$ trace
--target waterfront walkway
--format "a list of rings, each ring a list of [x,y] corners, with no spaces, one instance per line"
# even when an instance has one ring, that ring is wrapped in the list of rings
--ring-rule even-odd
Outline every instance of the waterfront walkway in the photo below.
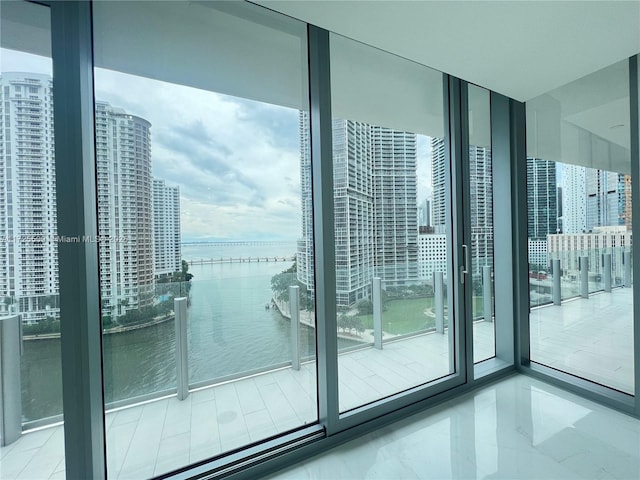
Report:
[[[137,479],[148,478],[279,433],[316,421],[315,363],[306,363],[297,371],[286,368],[192,392],[183,402],[174,396],[108,412],[106,416],[108,478]],[[533,310],[531,316],[531,350],[533,359],[625,390],[631,388],[633,377],[632,360],[631,289],[619,289],[610,294],[593,295],[589,300],[579,299],[567,302],[560,307],[549,306]],[[383,349],[364,348],[339,355],[339,392],[340,410],[345,411],[447,374],[449,370],[448,335],[430,333],[386,343]],[[63,426],[56,426],[24,434],[17,442],[0,449],[0,479],[64,479]],[[477,322],[474,326],[476,359],[491,357],[493,350],[493,323]]]

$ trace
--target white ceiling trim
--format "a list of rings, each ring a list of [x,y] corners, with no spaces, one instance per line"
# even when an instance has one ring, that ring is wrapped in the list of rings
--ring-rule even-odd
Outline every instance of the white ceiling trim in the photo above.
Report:
[[[390,1],[355,0],[339,1],[296,0],[255,0],[261,5],[464,79],[521,101],[526,101],[640,52],[640,1],[542,1]]]

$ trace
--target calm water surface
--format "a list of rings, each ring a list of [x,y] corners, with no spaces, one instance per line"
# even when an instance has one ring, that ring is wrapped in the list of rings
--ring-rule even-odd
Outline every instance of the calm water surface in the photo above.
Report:
[[[270,285],[271,277],[289,267],[291,262],[263,262],[202,265],[191,265],[190,272],[194,275],[190,296],[188,339],[190,383],[209,381],[279,364],[290,360],[290,324],[275,309],[264,309],[272,295]],[[171,321],[162,324],[125,333],[105,335],[103,350],[105,393],[106,401],[111,402],[174,388],[176,384],[175,351],[175,324]],[[24,341],[24,353],[22,362],[23,402],[23,414],[25,422],[62,413],[60,358],[60,340]],[[264,246],[183,247],[183,259],[234,257],[293,256],[296,246],[284,244]],[[313,355],[315,350],[315,331],[302,325],[301,336],[301,351],[303,355]]]

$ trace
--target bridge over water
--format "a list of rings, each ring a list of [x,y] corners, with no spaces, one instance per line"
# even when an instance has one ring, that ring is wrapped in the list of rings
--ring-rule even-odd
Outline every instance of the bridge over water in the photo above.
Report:
[[[295,242],[275,241],[193,241],[191,242],[182,242],[181,245],[184,246],[218,246],[222,247],[227,246],[273,246],[290,245]]]
[[[211,264],[234,263],[256,263],[290,262],[295,260],[295,256],[266,256],[262,257],[258,256],[259,257],[228,257],[206,258],[187,260],[189,265],[202,265]]]

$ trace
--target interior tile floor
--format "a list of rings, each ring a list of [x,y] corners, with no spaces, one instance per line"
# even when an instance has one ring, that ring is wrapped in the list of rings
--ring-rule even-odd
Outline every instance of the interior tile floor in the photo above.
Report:
[[[375,431],[271,476],[268,480],[443,479],[636,479],[640,478],[640,420],[589,401],[524,375],[516,375]]]

